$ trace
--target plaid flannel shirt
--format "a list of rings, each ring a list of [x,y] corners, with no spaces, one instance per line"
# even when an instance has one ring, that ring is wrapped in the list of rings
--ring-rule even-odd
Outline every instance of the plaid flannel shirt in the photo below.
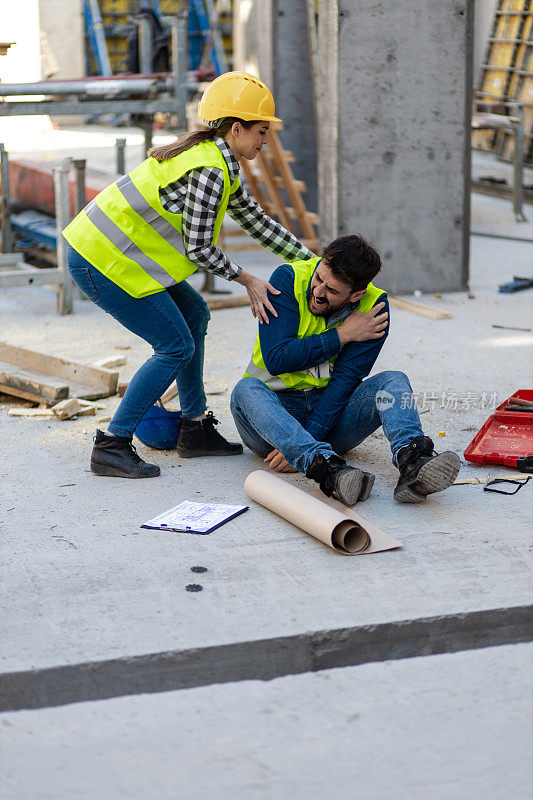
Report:
[[[212,241],[218,207],[222,197],[224,184],[222,170],[218,168],[207,167],[190,171],[175,182],[159,189],[161,203],[168,212],[182,214],[182,233],[188,258],[200,267],[228,280],[233,280],[241,274],[242,268],[231,261]],[[252,238],[285,261],[290,261],[311,258],[315,255],[292,234],[266,214],[244,187],[240,186],[230,197],[227,212]],[[214,140],[221,151],[227,164],[231,183],[239,175],[239,164],[225,139],[221,137]]]

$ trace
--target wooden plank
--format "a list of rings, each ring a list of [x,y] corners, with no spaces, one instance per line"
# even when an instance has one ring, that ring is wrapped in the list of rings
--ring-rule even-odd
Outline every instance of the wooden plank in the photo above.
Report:
[[[214,310],[247,306],[251,303],[248,295],[240,295],[218,299],[205,299],[210,310]]]
[[[452,318],[452,314],[448,312],[421,304],[413,301],[398,297],[388,296],[389,304],[398,308],[423,316],[436,320]]]
[[[93,362],[92,366],[98,368],[111,369],[119,367],[124,365],[128,362],[126,356],[113,355],[105,357]]]
[[[47,417],[49,418],[54,416],[50,408],[23,408],[12,408],[7,411],[9,416],[20,417]]]
[[[116,393],[119,374],[105,369],[88,366],[72,360],[57,357],[0,342],[0,360],[18,369],[37,373],[45,383],[50,376],[64,379],[63,383],[68,384],[70,388],[70,394],[79,396],[85,399],[95,399],[112,395]]]
[[[68,397],[69,391],[68,384],[36,372],[32,372],[13,367],[12,364],[0,362],[0,392],[5,393],[26,399],[49,404],[54,404],[63,399]]]

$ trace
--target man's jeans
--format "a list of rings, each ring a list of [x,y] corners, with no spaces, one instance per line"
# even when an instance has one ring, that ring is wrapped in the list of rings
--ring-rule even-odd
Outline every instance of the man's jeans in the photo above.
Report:
[[[355,447],[381,426],[390,444],[394,462],[397,466],[396,455],[400,448],[410,443],[414,437],[423,435],[419,416],[413,401],[411,385],[406,375],[398,371],[385,371],[366,379],[354,390],[336,424],[326,436],[326,441],[316,441],[305,429],[305,424],[322,389],[274,392],[257,378],[248,377],[240,380],[232,391],[231,410],[238,430],[244,443],[253,451],[264,457],[277,448],[290,464],[305,475],[318,452],[329,458],[333,453],[342,454]]]
[[[109,425],[109,431],[116,435],[130,437],[147,410],[156,402],[176,378],[182,414],[187,418],[198,416],[205,411],[206,401],[203,384],[204,340],[210,315],[207,305],[201,296],[184,281],[166,290],[141,298],[134,298],[111,281],[69,245],[67,252],[68,267],[73,280],[85,295],[127,328],[152,346],[154,353],[135,373],[117,410]]]

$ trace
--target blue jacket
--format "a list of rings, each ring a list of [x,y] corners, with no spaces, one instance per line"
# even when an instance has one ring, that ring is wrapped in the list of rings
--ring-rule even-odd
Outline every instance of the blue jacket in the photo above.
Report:
[[[315,439],[322,440],[335,424],[354,390],[370,372],[382,348],[389,331],[388,323],[383,337],[365,342],[351,342],[342,347],[336,327],[302,339],[297,338],[299,322],[299,306],[294,294],[294,271],[286,264],[277,268],[270,278],[270,283],[281,291],[280,295],[269,294],[269,298],[279,317],[270,316],[270,323],[259,325],[259,333],[261,349],[266,368],[273,375],[302,370],[324,362],[338,354],[329,383],[326,388],[311,390],[320,393],[320,397],[307,421],[306,428]],[[340,313],[342,319],[358,307],[356,303],[348,306]],[[340,318],[337,314],[325,320],[329,326]],[[383,312],[390,311],[386,296],[377,301],[386,303]]]

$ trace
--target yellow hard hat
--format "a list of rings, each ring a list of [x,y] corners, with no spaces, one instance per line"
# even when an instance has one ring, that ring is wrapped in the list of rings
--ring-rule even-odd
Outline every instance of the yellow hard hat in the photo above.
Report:
[[[282,122],[275,115],[275,105],[271,92],[265,84],[253,75],[243,72],[234,71],[222,74],[209,84],[203,95],[199,105],[198,114],[199,118],[208,123],[227,117],[236,117],[246,121],[257,121]]]

